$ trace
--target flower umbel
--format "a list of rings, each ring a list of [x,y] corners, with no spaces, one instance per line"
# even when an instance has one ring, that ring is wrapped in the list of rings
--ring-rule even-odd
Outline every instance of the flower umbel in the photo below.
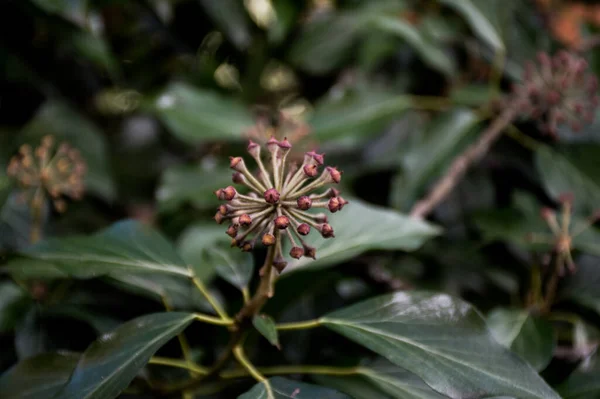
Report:
[[[598,104],[598,98],[596,94],[598,85],[596,77],[587,72],[588,64],[583,58],[566,51],[561,51],[552,57],[545,53],[539,53],[537,57],[537,63],[530,62],[526,64],[522,83],[514,86],[511,94],[505,101],[512,102],[516,101],[522,104],[522,114],[538,119],[544,118],[540,127],[544,133],[556,136],[558,124],[569,124],[574,131],[580,130],[583,122],[591,123],[594,119],[594,111]]]
[[[84,188],[83,178],[86,171],[86,165],[77,150],[62,142],[56,149],[53,136],[45,136],[38,147],[33,150],[27,143],[21,146],[18,154],[11,159],[7,169],[8,176],[14,178],[25,191],[26,198],[31,195],[31,199],[41,197],[35,195],[37,190],[42,190],[50,196],[57,211],[62,212],[66,209],[66,202],[60,197],[65,196],[75,199],[82,199]],[[41,204],[31,204],[37,206]]]
[[[287,264],[282,255],[282,238],[285,237],[292,245],[289,255],[294,258],[307,257],[315,258],[316,249],[308,245],[302,238],[310,233],[311,229],[315,229],[325,238],[334,237],[334,231],[325,213],[312,213],[308,210],[322,208],[334,212],[341,210],[348,202],[341,197],[338,190],[330,188],[321,193],[314,193],[314,191],[328,184],[340,182],[341,172],[333,167],[327,166],[319,173],[318,169],[324,164],[324,156],[313,151],[305,153],[302,165],[293,164],[287,165],[287,157],[292,147],[287,138],[279,141],[272,137],[266,144],[268,155],[267,162],[263,162],[261,155],[261,146],[251,140],[248,145],[248,152],[259,167],[256,176],[248,170],[243,157],[230,157],[230,166],[235,172],[232,177],[233,182],[246,186],[249,192],[245,194],[240,193],[232,185],[215,191],[218,198],[227,202],[218,208],[215,219],[220,224],[227,220],[230,224],[226,232],[232,239],[232,246],[237,246],[244,251],[251,251],[259,239],[264,246],[274,246],[275,254],[273,264],[280,273]]]

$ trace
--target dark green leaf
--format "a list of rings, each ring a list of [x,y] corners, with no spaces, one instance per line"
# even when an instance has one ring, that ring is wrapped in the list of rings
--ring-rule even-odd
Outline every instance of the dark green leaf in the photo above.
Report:
[[[285,272],[307,267],[324,267],[333,265],[354,257],[365,251],[375,249],[412,251],[418,249],[424,242],[440,233],[440,229],[426,222],[400,214],[390,210],[368,204],[356,198],[348,198],[349,204],[340,212],[331,215],[330,223],[335,229],[336,238],[324,240],[316,231],[311,233],[306,240],[308,244],[317,247],[317,260],[304,258],[290,262]]]
[[[65,105],[57,102],[49,102],[40,108],[37,114],[23,129],[19,137],[20,141],[30,143],[33,147],[38,146],[42,137],[49,134],[55,136],[58,141],[65,141],[79,150],[88,167],[85,178],[86,190],[102,196],[109,200],[115,199],[116,191],[109,167],[107,144],[102,131],[89,120],[78,114]]]
[[[27,309],[31,306],[32,302],[27,292],[11,281],[0,282],[0,333],[12,330],[27,312]]]
[[[275,14],[275,19],[269,27],[268,33],[269,41],[275,44],[281,43],[285,38],[294,25],[295,19],[297,16],[297,10],[293,0],[273,0],[272,3]]]
[[[400,209],[407,210],[421,194],[427,184],[438,174],[444,171],[450,163],[474,137],[475,131],[474,127],[479,119],[473,111],[465,109],[454,109],[437,116],[426,128],[422,135],[420,141],[404,149],[404,155],[402,159],[402,173],[394,182],[392,190],[392,203]]]
[[[134,221],[119,222],[95,235],[83,237],[56,238],[43,241],[22,251],[19,256],[7,263],[6,268],[14,275],[25,278],[42,277],[65,277],[88,278],[106,275],[128,274],[132,273],[147,274],[158,273],[182,277],[191,277],[190,272],[167,240],[149,227]]]
[[[216,272],[214,265],[206,262],[206,249],[214,247],[223,247],[229,244],[230,240],[226,234],[224,226],[214,223],[210,224],[199,224],[188,227],[180,236],[177,243],[177,249],[187,265],[191,265],[195,276],[205,283],[209,282],[214,276]]]
[[[582,255],[576,259],[576,263],[577,269],[576,273],[570,275],[565,278],[560,294],[560,298],[570,300],[592,309],[600,314],[600,292],[598,288],[600,285],[600,257],[596,256]]]
[[[272,394],[270,394],[265,384],[261,383],[257,383],[251,390],[238,397],[238,399],[287,399],[291,398],[296,399],[349,399],[349,397],[336,391],[315,385],[295,381],[279,377],[275,377],[268,380],[271,387]]]
[[[469,303],[443,294],[413,291],[380,296],[334,312],[320,319],[324,325],[380,354],[395,364],[417,375],[435,390],[452,398],[510,395],[520,398],[558,398],[557,394],[542,380],[532,368],[494,340],[479,313]]]
[[[146,315],[130,321],[122,325],[111,333],[106,334],[90,345],[81,357],[67,384],[55,395],[53,399],[109,399],[116,398],[121,391],[127,387],[139,371],[159,348],[182,331],[194,320],[193,314],[175,312]]]
[[[475,34],[495,51],[505,51],[505,47],[500,35],[493,25],[478,7],[478,2],[471,0],[440,0],[440,2],[452,8],[468,22]]]
[[[280,349],[278,333],[275,322],[269,315],[261,314],[254,316],[253,321],[254,326],[271,344]]]
[[[554,332],[552,326],[545,320],[534,317],[525,310],[518,310],[498,309],[490,313],[487,319],[487,323],[494,337],[499,343],[513,351],[539,371],[543,370],[548,364],[552,358],[555,344]]]
[[[69,379],[78,362],[80,355],[71,353],[47,353],[23,360],[0,376],[0,397],[7,399],[48,399],[53,397],[64,385]]]
[[[229,248],[213,246],[205,249],[205,260],[200,267],[213,267],[218,275],[241,290],[247,287],[253,275],[254,267],[253,257],[250,253],[234,251]]]
[[[217,26],[222,30],[225,35],[238,49],[243,50],[247,49],[251,42],[251,37],[248,17],[245,10],[242,2],[235,0],[221,0],[217,1],[211,0],[199,0],[207,13],[214,21]]]
[[[600,397],[600,378],[597,377],[600,375],[600,362],[596,359],[590,364],[588,364],[572,373],[566,381],[558,387],[558,391],[561,395],[563,399],[596,399]]]
[[[454,76],[456,67],[453,59],[446,54],[442,48],[424,35],[414,26],[407,21],[398,17],[380,15],[373,18],[371,22],[376,29],[391,33],[401,38],[409,44],[420,56],[426,64],[448,76]]]
[[[162,120],[170,131],[179,138],[191,144],[195,144],[208,140],[238,140],[244,131],[251,127],[254,123],[252,116],[247,108],[230,97],[225,97],[214,92],[206,91],[181,83],[176,83],[169,86],[155,98],[149,108],[154,113]]]

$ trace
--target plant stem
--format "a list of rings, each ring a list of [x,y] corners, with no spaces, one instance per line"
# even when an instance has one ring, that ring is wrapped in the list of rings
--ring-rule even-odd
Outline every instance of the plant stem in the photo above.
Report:
[[[196,364],[187,361],[162,357],[152,357],[149,362],[149,364],[168,366],[176,368],[184,369],[198,374],[204,375],[208,373],[207,369]]]
[[[300,322],[294,322],[277,324],[276,326],[277,330],[292,330],[309,329],[319,327],[321,323],[320,319],[311,320]]]
[[[456,157],[444,176],[436,183],[428,195],[423,199],[415,204],[410,213],[412,217],[422,218],[426,216],[432,211],[448,196],[464,175],[471,164],[481,159],[488,152],[492,145],[500,136],[502,132],[516,117],[519,111],[519,101],[516,101],[511,107],[505,109],[488,127],[480,136],[477,141],[467,148],[463,153]]]
[[[555,300],[558,284],[560,277],[560,270],[562,267],[563,255],[557,254],[555,258],[554,268],[551,272],[551,275],[548,281],[546,288],[546,294],[544,302],[542,308],[542,313],[548,313],[550,310]]]
[[[244,287],[242,290],[243,300],[244,300],[244,304],[247,304],[250,300],[250,293],[248,287]]]
[[[226,326],[230,326],[234,323],[232,319],[225,320],[221,318],[217,318],[212,316],[199,313],[195,313],[194,316],[196,320],[207,323],[217,325]]]
[[[253,316],[257,314],[267,301],[273,295],[272,284],[273,262],[275,255],[275,249],[272,245],[268,250],[264,265],[261,269],[262,276],[258,287],[254,295],[242,308],[235,317],[237,324],[241,326],[246,320],[251,320]]]
[[[336,367],[313,365],[290,365],[292,366],[285,365],[281,366],[275,366],[271,367],[257,368],[258,372],[263,375],[274,375],[297,374],[333,375],[341,376],[354,375],[359,373],[360,369],[356,367]],[[242,378],[248,375],[248,371],[244,369],[232,370],[224,371],[220,374],[221,378],[226,379]]]
[[[41,239],[42,233],[43,213],[43,209],[45,201],[45,195],[43,189],[40,187],[38,187],[35,192],[30,204],[31,210],[31,222],[30,239],[30,243],[33,244],[37,242]]]
[[[180,345],[181,350],[186,363],[189,365],[193,364],[191,357],[191,352],[190,348],[189,343],[187,339],[183,333],[181,333],[176,336]],[[173,310],[166,296],[162,295],[161,294],[161,298],[163,305],[168,312]],[[190,376],[194,376],[193,375],[190,371]]]
[[[250,375],[259,382],[264,383],[267,393],[267,399],[274,399],[274,397],[271,386],[267,379],[261,374],[249,360],[246,356],[243,348],[240,343],[233,348],[233,353],[237,360],[243,368],[247,370]]]
[[[227,321],[229,324],[231,321],[231,319],[215,299],[209,292],[205,285],[197,278],[193,276],[192,281],[197,288],[207,300],[212,307],[222,320]]]

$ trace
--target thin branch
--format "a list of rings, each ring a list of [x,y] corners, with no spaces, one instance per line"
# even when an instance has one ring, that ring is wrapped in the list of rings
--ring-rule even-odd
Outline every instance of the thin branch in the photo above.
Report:
[[[277,330],[292,330],[309,329],[319,327],[321,323],[320,319],[311,320],[300,322],[294,322],[277,324],[276,326]]]
[[[453,189],[460,181],[470,166],[485,156],[494,142],[498,139],[505,128],[512,123],[519,111],[517,102],[510,107],[505,109],[503,113],[498,116],[481,135],[477,141],[466,149],[464,152],[455,159],[446,173],[434,186],[430,193],[423,199],[415,204],[410,213],[412,217],[422,218],[426,216],[432,211],[450,194]]]
[[[209,292],[205,285],[197,278],[193,276],[192,281],[194,284],[210,304],[218,315],[225,321],[230,322],[231,319],[216,300]]]

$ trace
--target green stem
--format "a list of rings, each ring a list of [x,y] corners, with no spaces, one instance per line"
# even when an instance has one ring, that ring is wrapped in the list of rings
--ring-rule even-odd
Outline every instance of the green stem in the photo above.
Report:
[[[277,330],[294,330],[309,329],[318,327],[322,324],[320,319],[315,319],[307,321],[299,322],[294,322],[277,324],[276,326]]]
[[[257,368],[258,372],[263,375],[278,375],[301,374],[328,375],[344,376],[351,375],[355,375],[359,373],[360,369],[356,367],[337,367],[313,365],[285,365],[283,366],[275,366],[271,367]],[[241,378],[248,375],[248,371],[244,369],[236,370],[225,371],[220,374],[221,378],[226,379]]]
[[[40,187],[38,187],[31,201],[31,222],[30,239],[30,243],[33,244],[37,242],[41,239],[42,233],[42,226],[43,220],[42,213],[45,200],[45,195],[43,189]]]
[[[155,357],[150,358],[149,364],[160,365],[166,366],[183,369],[187,370],[191,372],[203,375],[207,374],[208,370],[205,368],[195,364],[189,362],[184,360],[174,359],[162,357]]]
[[[262,375],[250,361],[246,356],[243,347],[239,344],[234,347],[233,352],[234,356],[243,368],[256,380],[264,384],[267,392],[267,399],[274,399],[272,388],[270,384],[267,379]]]
[[[197,278],[193,276],[192,281],[197,288],[207,300],[212,307],[222,320],[226,321],[229,323],[231,322],[231,318],[227,314],[221,307],[213,296],[209,292],[205,285]]]
[[[212,316],[206,315],[199,313],[195,313],[194,316],[196,320],[207,323],[217,325],[225,326],[229,326],[233,325],[233,320],[229,319],[225,320],[221,318],[217,318]]]

